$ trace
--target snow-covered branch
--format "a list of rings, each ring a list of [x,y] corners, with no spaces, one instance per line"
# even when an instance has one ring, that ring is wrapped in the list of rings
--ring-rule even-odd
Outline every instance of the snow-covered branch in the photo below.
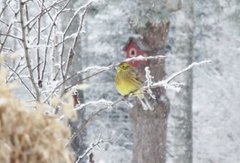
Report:
[[[79,25],[76,33],[71,47],[68,53],[68,56],[65,68],[64,74],[66,75],[64,75],[65,77],[68,73],[69,68],[72,62],[72,60],[75,54],[75,50],[78,38],[79,38],[79,35],[82,29],[85,16],[88,9],[92,2],[89,2],[85,7],[85,8],[82,14],[81,15],[80,19],[80,23]],[[77,15],[81,8],[80,7],[79,11],[77,10],[74,15],[73,17],[74,19],[75,15]]]
[[[113,67],[113,65],[109,65],[111,66],[91,66],[86,68],[86,69],[79,71],[76,73],[70,76],[66,79],[62,81],[59,81],[56,85],[48,95],[44,101],[45,103],[54,93],[55,92],[65,83],[71,79],[76,76],[81,75],[88,72],[94,72],[93,74],[88,76],[80,81],[79,80],[75,82],[76,83],[70,85],[65,88],[67,90],[73,87],[80,82],[84,80],[88,79],[101,73],[107,71]]]
[[[154,99],[156,98],[153,93],[151,89],[150,88],[150,87],[153,83],[153,78],[155,77],[151,76],[149,67],[146,67],[145,70],[146,74],[145,74],[147,85],[145,86],[149,89],[147,89],[147,93]]]
[[[52,33],[56,27],[56,23],[57,19],[62,12],[68,5],[70,2],[70,0],[67,0],[67,1],[63,6],[56,14],[52,21],[49,32],[47,38],[47,40],[46,45],[47,45],[48,45],[50,44],[50,41],[52,37]],[[44,55],[44,62],[43,67],[41,73],[41,80],[43,80],[47,63],[48,49],[48,47],[46,46],[45,48]],[[56,39],[56,36],[53,36],[54,40]],[[55,51],[54,49],[56,48],[53,48],[53,52]],[[55,57],[53,53],[52,55],[54,57]],[[61,64],[60,67],[62,66]]]
[[[115,101],[100,100],[96,101],[91,101],[84,104],[80,104],[79,106],[76,106],[75,110],[80,110],[87,107],[88,106],[97,106],[95,107],[99,109],[98,110],[88,116],[84,122],[79,126],[78,126],[77,130],[73,133],[71,138],[67,145],[71,144],[74,139],[80,134],[89,122],[93,120],[93,118],[100,114],[102,112],[108,109],[112,108],[119,103],[125,99],[123,96]]]
[[[67,71],[68,73],[69,64],[71,61],[72,56],[73,58],[76,43],[77,39],[80,36],[77,34],[73,42],[73,47],[71,47],[68,53],[68,60],[66,65],[65,72],[62,67],[63,63],[63,57],[65,48],[65,44],[62,44],[60,55],[60,63],[59,61],[61,75],[63,80],[65,80],[66,76]],[[81,23],[78,27],[77,33],[81,33],[80,32],[82,28],[82,25],[84,17],[88,8],[91,3],[90,1],[86,6],[81,7],[76,10],[74,14],[68,22],[68,23],[64,31],[63,30],[62,42],[64,42],[66,36],[72,24],[74,19],[78,16],[79,12],[84,8],[84,10],[81,18]]]
[[[138,55],[140,56],[125,59],[124,61],[126,62],[135,61],[140,61],[153,60],[160,59],[164,59],[167,57],[163,55],[150,56],[146,57],[145,57],[141,55]]]
[[[103,100],[93,101],[91,101],[80,105],[75,108],[74,110],[80,110],[90,105],[93,106],[97,106],[95,107],[101,108],[106,107],[107,108],[112,107],[112,106],[114,102],[105,100],[101,99]]]
[[[11,70],[7,80],[8,81],[18,76],[18,80],[22,83],[22,76],[30,76],[25,80],[30,80],[31,85],[28,85],[29,90],[31,90],[34,95],[35,100],[42,101],[43,98],[50,97],[57,92],[60,96],[65,92],[66,88],[65,83],[71,79],[69,72],[69,70],[73,62],[73,58],[80,35],[87,10],[92,2],[88,2],[87,4],[80,7],[76,10],[67,8],[71,2],[71,0],[67,0],[41,1],[36,0],[30,1],[21,0],[17,1],[9,1],[1,8],[0,15],[6,14],[12,21],[8,21],[5,17],[0,17],[0,23],[6,28],[1,31],[2,41],[1,39],[0,53],[9,56],[9,54],[21,54],[13,59],[6,59],[7,68]],[[69,18],[65,11],[74,11],[73,15]],[[77,31],[70,35],[70,30],[73,26]],[[79,15],[80,20],[78,24],[74,24],[74,22]],[[65,21],[67,25],[64,30],[61,21]],[[23,63],[16,61],[19,57],[23,57]],[[50,91],[46,88],[52,87]],[[65,45],[70,43],[70,47]],[[63,73],[63,78],[61,78],[61,73]],[[81,74],[77,73],[76,76]]]
[[[98,146],[105,141],[100,137],[102,136],[99,136],[98,140],[94,143],[91,144],[82,155],[79,156],[75,163],[77,163],[83,159],[84,157],[88,155],[88,153],[94,149],[94,147]]]
[[[167,78],[163,80],[153,83],[150,85],[144,86],[143,89],[146,90],[150,89],[151,88],[163,87],[172,89],[174,86],[179,87],[181,84],[178,83],[177,85],[176,81],[174,84],[170,84],[170,82],[178,76],[186,72],[187,71],[188,71],[194,67],[199,66],[204,64],[209,63],[212,61],[210,60],[207,60],[199,62],[194,62],[185,68],[179,71],[174,73]]]

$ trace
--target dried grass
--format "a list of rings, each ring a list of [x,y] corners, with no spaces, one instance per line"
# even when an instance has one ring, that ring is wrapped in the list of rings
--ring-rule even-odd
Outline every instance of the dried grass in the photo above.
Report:
[[[0,70],[0,162],[3,163],[72,163],[74,159],[73,152],[65,146],[66,138],[70,138],[70,130],[62,123],[53,116],[47,116],[42,113],[43,107],[44,106],[38,105],[38,111],[27,111],[25,103],[15,99],[12,95],[10,90],[15,86],[11,84],[5,84],[3,77],[5,73],[3,70]]]

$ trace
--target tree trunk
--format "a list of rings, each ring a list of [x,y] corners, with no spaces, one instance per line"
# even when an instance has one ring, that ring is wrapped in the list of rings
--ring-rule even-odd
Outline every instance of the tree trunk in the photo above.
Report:
[[[133,153],[133,163],[165,163],[166,132],[168,109],[169,106],[165,90],[162,88],[157,88],[153,90],[156,97],[156,99],[153,104],[154,111],[144,111],[139,103],[135,107],[129,111],[132,120],[134,133],[133,138],[134,138]],[[150,55],[164,55],[164,53],[161,49],[165,47],[166,38],[168,33],[169,23],[163,23],[154,26],[149,23],[145,27],[136,29],[136,33],[142,35],[144,39],[154,52]],[[150,69],[155,81],[159,81],[165,77],[165,60],[152,60],[149,64]]]
[[[167,162],[172,163],[192,163],[192,83],[192,69],[177,78],[178,82],[185,83],[180,92],[171,92],[170,100],[171,106],[171,111],[169,115],[168,132],[168,152],[169,156]],[[172,69],[176,70],[176,69],[180,70],[186,67],[192,63],[193,47],[193,29],[194,25],[193,16],[193,4],[192,0],[183,0],[182,3],[182,8],[177,14],[172,26],[176,29],[173,33],[173,36],[171,36],[171,31],[169,36],[173,41],[172,47],[172,52],[175,56],[174,59],[171,59],[171,65],[175,64]]]

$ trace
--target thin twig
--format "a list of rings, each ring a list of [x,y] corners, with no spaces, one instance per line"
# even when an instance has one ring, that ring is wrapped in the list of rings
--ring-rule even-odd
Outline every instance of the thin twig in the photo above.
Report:
[[[20,66],[15,70],[18,74],[20,74],[28,67],[26,66],[18,65]],[[43,64],[44,63],[42,62],[40,63],[34,67],[33,67],[32,71],[34,72],[37,68],[39,65]],[[23,67],[17,72],[17,69],[21,66]],[[11,79],[7,80],[8,81]]]
[[[164,86],[169,83],[178,76],[193,68],[193,67],[208,63],[211,63],[211,60],[207,60],[199,62],[194,62],[185,68],[175,73],[174,73],[166,79],[158,82],[153,83],[152,85],[143,87],[144,91],[146,89],[160,87]]]
[[[68,54],[68,59],[66,63],[66,64],[65,73],[64,71],[65,77],[68,73],[68,71],[75,53],[74,52],[74,51],[76,47],[77,41],[78,41],[79,35],[82,29],[85,16],[88,9],[92,2],[90,2],[86,5],[85,9],[82,14],[80,18],[80,23],[78,27],[77,32],[74,39],[73,43]]]
[[[35,24],[37,22],[37,18],[40,16],[45,15],[43,14],[49,13],[49,12],[53,7],[54,9],[54,6],[58,5],[63,2],[65,2],[65,0],[58,1],[58,0],[55,2],[54,2],[49,6],[42,11],[44,12],[41,12],[37,15],[27,22],[26,22],[25,26],[29,26],[31,24]],[[68,0],[67,4],[69,1],[70,0]]]
[[[109,101],[106,103],[107,107],[104,107],[93,113],[85,120],[84,121],[82,125],[80,126],[79,127],[77,131],[73,133],[70,140],[69,141],[67,145],[71,144],[75,138],[79,135],[90,121],[97,116],[102,112],[110,108],[112,108],[120,102],[124,100],[125,98],[126,97],[122,97],[113,102]],[[88,106],[93,104],[94,105],[98,104],[95,102],[88,102],[87,104],[83,104],[76,108],[75,110],[77,110],[82,109]],[[99,102],[102,103],[102,101]]]
[[[8,6],[9,5],[4,5],[6,6],[3,6],[0,12],[0,18],[4,12]]]
[[[104,142],[103,138],[102,140],[100,135],[98,139],[95,143],[92,143],[89,147],[83,154],[79,156],[75,163],[79,163],[86,155],[87,157],[87,154],[91,151],[97,146],[100,146],[98,145]]]
[[[58,90],[63,84],[74,77],[78,75],[80,75],[92,70],[91,68],[87,68],[83,70],[78,72],[75,74],[62,81],[55,87],[44,101],[45,102],[52,96],[54,92]],[[65,88],[65,90],[67,90],[71,88],[75,85],[82,81],[86,80],[97,75],[106,71],[110,69],[114,66],[116,65],[111,65],[107,67],[97,67],[102,69],[97,72],[87,77],[77,81],[77,82]],[[60,71],[59,69],[58,71]]]
[[[85,11],[87,7],[88,9],[88,6],[91,2],[85,6],[80,7],[74,14],[69,21],[63,33],[62,40],[62,42],[64,41],[67,33],[73,22],[73,20],[74,20],[77,15],[78,17],[78,15],[81,10],[81,9],[85,8]],[[59,65],[61,66],[63,63],[63,58],[65,47],[65,45],[63,42],[62,46],[60,54],[60,61]],[[62,67],[60,67],[60,71],[62,76],[62,80],[66,79],[65,78],[65,72],[64,72]],[[69,52],[69,55],[72,55],[72,51],[75,49],[71,49]]]
[[[53,30],[56,25],[56,21],[58,17],[66,7],[67,7],[70,2],[70,0],[68,0],[61,9],[62,10],[58,11],[53,20],[51,26],[48,36],[47,41],[47,43],[45,44],[49,45],[50,40],[52,33]],[[43,67],[41,73],[41,80],[43,81],[45,69],[47,64],[47,57],[48,51],[48,47],[45,48],[44,57],[44,62]]]
[[[99,71],[93,74],[81,79],[77,81],[73,84],[70,85],[65,88],[65,90],[68,90],[77,84],[79,84],[83,81],[91,78],[106,71],[108,70],[102,70],[100,71]],[[74,76],[72,76],[67,79],[65,80],[69,80]]]
[[[30,77],[30,80],[35,91],[36,95],[36,97],[35,95],[37,101],[41,100],[40,99],[40,93],[38,88],[34,80],[34,76],[32,70],[31,60],[29,54],[29,50],[28,50],[26,34],[26,29],[24,25],[24,12],[23,14],[24,2],[23,4],[22,0],[19,0],[20,19],[22,21],[20,21],[22,32],[22,40],[24,41],[22,41],[24,49],[25,59],[26,59],[26,63]]]
[[[1,42],[0,46],[1,44],[0,49],[0,55],[3,49],[4,45],[5,44],[8,37],[8,33],[9,34],[11,29],[13,25],[13,23],[11,23],[8,28],[7,31],[6,35],[3,40],[3,42]]]
[[[44,4],[44,0],[38,0],[39,7],[41,8],[41,13],[45,10],[43,9],[47,9],[47,8]],[[52,15],[49,13],[49,10],[47,13],[51,20],[53,21]],[[59,5],[59,2],[58,3]]]
[[[42,85],[42,82],[39,81],[41,81],[40,76],[41,76],[40,71],[40,64],[39,64],[41,59],[40,56],[40,50],[39,48],[35,49],[37,50],[37,65],[39,65],[37,68],[37,73],[38,85],[41,89]],[[40,44],[41,36],[41,16],[39,16],[37,20],[37,46],[41,45]],[[43,11],[43,5],[44,1],[42,1],[41,14]]]
[[[36,96],[34,94],[27,85],[22,79],[19,74],[20,73],[18,73],[8,65],[6,64],[5,64],[9,69],[15,73],[21,82],[29,92],[33,97],[35,100],[36,98]]]
[[[21,63],[23,59],[23,57],[21,57],[13,70],[16,72],[21,65]],[[14,73],[13,71],[8,77],[7,80],[7,82],[10,80]]]
[[[5,34],[1,33],[0,32],[0,36],[5,36],[10,37],[14,39],[16,39],[20,41],[22,41],[22,39],[20,37],[12,35],[8,33]]]

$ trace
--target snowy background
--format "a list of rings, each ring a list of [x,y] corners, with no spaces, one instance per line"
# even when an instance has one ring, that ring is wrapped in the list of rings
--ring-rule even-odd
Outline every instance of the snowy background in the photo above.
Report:
[[[194,142],[193,146],[194,152],[194,162],[205,163],[210,163],[214,162],[223,163],[229,162],[236,163],[240,161],[239,153],[240,153],[239,122],[240,108],[239,98],[240,78],[240,51],[239,46],[240,30],[239,26],[240,18],[240,1],[220,1],[200,1],[196,3],[195,8],[196,15],[195,18],[196,23],[195,38],[195,59],[200,60],[206,58],[210,59],[213,61],[211,66],[201,68],[194,70],[193,109],[193,126]]]
[[[240,51],[239,47],[240,29],[238,24],[240,23],[240,3],[236,0],[229,1],[225,0],[217,1],[210,1],[196,1],[194,4],[194,19],[195,23],[194,36],[194,52],[193,61],[211,60],[213,62],[209,65],[205,65],[194,69],[193,74],[194,77],[193,82],[193,163],[225,163],[227,162],[236,163],[240,162],[240,132],[239,127],[240,113],[239,109],[240,105],[239,95],[240,81]],[[116,143],[104,145],[99,149],[95,149],[96,157],[99,158],[99,162],[131,162],[131,146],[132,142],[131,135],[131,125],[127,117],[127,112],[123,109],[122,111],[118,110],[112,112],[108,115],[104,115],[104,119],[99,119],[100,122],[95,124],[93,128],[88,131],[90,143],[94,138],[94,133],[97,131],[108,137],[112,136],[118,139]],[[119,6],[113,6],[109,5],[105,9],[104,13],[96,19],[93,19],[95,25],[102,22],[98,19],[106,17],[109,21],[117,20],[112,25],[112,30],[103,34],[103,38],[111,33],[116,36],[115,30],[119,31],[116,26],[124,24],[124,28],[128,29],[127,23],[124,23],[125,13],[121,11]],[[183,18],[180,11],[170,15],[171,24],[168,43],[171,47],[171,40],[175,39],[177,32],[181,38],[181,30],[176,26]],[[105,57],[115,55],[121,55],[120,43],[116,51],[110,52],[111,48],[117,44],[109,46],[109,50],[105,45],[103,50],[107,50]],[[168,62],[171,71],[169,73],[179,70],[178,65],[174,65],[176,59],[172,57]],[[116,19],[109,18],[108,11],[113,14]],[[110,74],[109,85],[113,82],[112,74]],[[110,90],[116,95],[113,87]],[[90,31],[100,31],[94,28]],[[171,99],[171,103],[174,104],[174,99]],[[171,121],[171,111],[170,113],[169,121]],[[125,37],[120,35],[119,39]],[[100,25],[104,32],[103,25]],[[102,94],[99,98],[104,97]],[[122,20],[120,24],[118,20]],[[117,42],[123,42],[118,40]]]
[[[240,157],[240,61],[240,0],[193,0],[194,11],[192,22],[187,22],[184,14],[181,9],[173,13],[161,13],[152,19],[158,22],[164,17],[170,20],[170,27],[169,36],[167,42],[171,50],[167,54],[167,63],[166,67],[168,76],[174,72],[178,71],[182,68],[179,61],[181,48],[180,50],[176,44],[180,41],[184,45],[185,32],[184,27],[186,22],[193,25],[193,52],[192,61],[212,60],[210,64],[204,65],[193,69],[192,111],[193,121],[193,163],[240,163]],[[149,15],[142,14],[144,20],[138,19],[136,15],[137,5],[136,1],[126,0],[122,1],[114,0],[99,0],[93,2],[86,16],[85,21],[81,35],[81,69],[91,66],[106,66],[117,63],[124,59],[123,48],[129,37],[134,35],[130,25],[132,19],[141,26]],[[96,118],[88,124],[86,132],[86,146],[94,142],[100,137],[106,141],[98,147],[93,149],[95,163],[130,163],[132,159],[133,136],[131,123],[128,112],[127,105],[123,104],[115,108],[103,112]],[[93,101],[104,99],[113,101],[118,99],[119,95],[114,87],[114,82],[115,70],[111,69],[106,72],[86,80],[88,87],[83,92],[85,102]],[[171,108],[169,116],[169,131],[168,135],[170,138],[175,126],[173,119],[175,113],[174,109],[179,103],[174,97],[182,94],[170,91],[168,92],[171,104]],[[17,93],[17,97],[27,99],[26,90],[19,89]],[[73,1],[76,8],[86,3],[85,1]],[[86,116],[97,108],[93,106],[86,109]],[[173,162],[170,155],[166,162],[171,163]],[[3,26],[0,21],[0,32],[4,31]],[[166,151],[171,153],[171,147]],[[87,72],[83,77],[89,76]],[[168,146],[171,146],[171,139]]]

